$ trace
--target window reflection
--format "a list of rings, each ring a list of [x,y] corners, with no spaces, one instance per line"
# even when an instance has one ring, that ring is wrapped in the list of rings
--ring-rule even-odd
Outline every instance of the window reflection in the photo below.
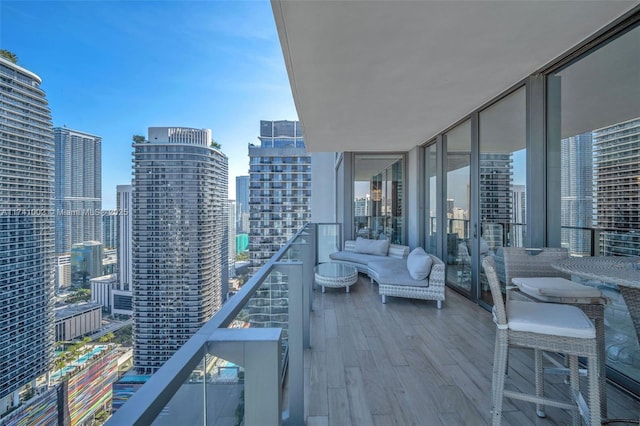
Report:
[[[470,121],[466,121],[446,134],[447,157],[446,174],[446,203],[444,211],[447,217],[445,246],[446,250],[445,262],[447,263],[447,283],[466,292],[470,292],[472,286],[471,277],[470,236],[469,223],[471,212],[470,193],[471,127]]]
[[[404,244],[403,215],[404,189],[404,176],[403,157],[399,154],[360,154],[355,156],[354,205],[354,238],[358,237],[374,239],[389,239],[392,243]]]
[[[554,150],[560,153],[559,188],[553,195],[557,202],[552,204],[549,214],[561,218],[560,242],[572,256],[640,256],[640,133],[640,28],[636,27],[604,46],[548,77],[548,105],[549,121],[558,125],[549,127],[548,140]],[[611,302],[605,309],[605,339],[607,365],[636,383],[640,383],[640,350],[627,308],[617,289],[606,283],[588,283],[599,286]]]

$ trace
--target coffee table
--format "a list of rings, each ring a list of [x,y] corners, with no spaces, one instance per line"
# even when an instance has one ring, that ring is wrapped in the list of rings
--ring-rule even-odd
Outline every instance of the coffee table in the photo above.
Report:
[[[355,267],[335,262],[329,262],[325,263],[321,263],[315,267],[315,282],[322,287],[322,292],[325,293],[325,287],[338,288],[345,288],[347,293],[349,293],[350,286],[357,282],[358,277],[358,273]]]

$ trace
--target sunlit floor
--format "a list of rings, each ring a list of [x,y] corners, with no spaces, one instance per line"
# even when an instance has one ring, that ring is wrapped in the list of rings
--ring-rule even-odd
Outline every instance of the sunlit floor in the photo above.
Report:
[[[371,285],[368,278],[361,275],[349,294],[342,289],[327,289],[325,294],[315,290],[311,326],[312,348],[305,353],[305,406],[307,425],[329,425],[333,426],[356,425],[489,425],[492,363],[495,328],[490,313],[449,290],[442,310],[438,310],[434,302],[389,297],[386,305],[381,304],[376,285]],[[570,414],[562,410],[547,407],[547,418],[536,418],[534,405],[528,403],[506,400],[502,424],[522,425],[531,424],[567,424],[571,422]],[[512,350],[507,388],[533,390],[532,351]],[[640,403],[609,384],[608,389],[609,417],[640,419]],[[547,395],[563,397],[567,392],[560,376],[551,376],[546,387]]]

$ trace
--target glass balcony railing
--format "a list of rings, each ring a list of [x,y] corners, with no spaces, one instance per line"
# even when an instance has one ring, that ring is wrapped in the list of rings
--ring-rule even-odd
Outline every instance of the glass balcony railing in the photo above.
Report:
[[[107,425],[143,425],[203,424],[263,425],[304,424],[304,364],[303,353],[310,343],[310,316],[315,264],[329,260],[328,254],[339,249],[341,238],[341,226],[337,224],[306,224],[299,231],[189,340],[108,420]],[[287,398],[282,397],[286,388]]]

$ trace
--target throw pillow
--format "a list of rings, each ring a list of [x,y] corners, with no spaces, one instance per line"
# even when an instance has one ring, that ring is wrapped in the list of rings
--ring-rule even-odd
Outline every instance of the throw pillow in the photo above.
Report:
[[[356,241],[354,251],[358,253],[385,256],[387,256],[390,242],[389,240],[379,240],[367,239],[358,237]]]
[[[432,265],[432,260],[430,256],[426,253],[422,247],[417,247],[410,253],[407,259],[407,268],[411,277],[415,280],[423,280],[427,278],[430,272]]]

